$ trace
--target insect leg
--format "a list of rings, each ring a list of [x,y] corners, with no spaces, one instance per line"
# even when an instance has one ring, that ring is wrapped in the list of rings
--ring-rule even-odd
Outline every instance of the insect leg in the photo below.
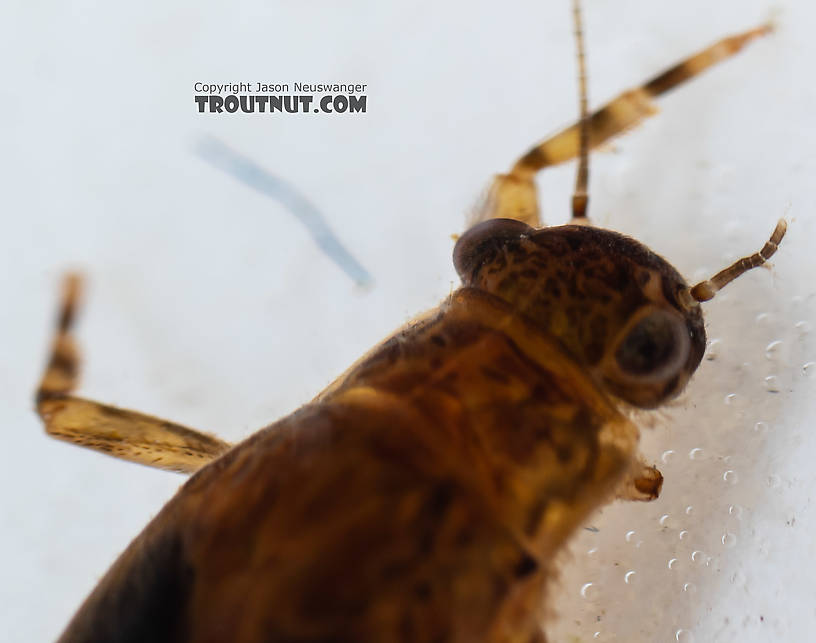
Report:
[[[736,54],[750,41],[771,31],[771,25],[764,25],[736,35],[725,38],[662,72],[639,87],[624,92],[591,114],[588,119],[589,149],[594,149],[616,136],[625,133],[658,111],[654,99],[699,74],[709,67]],[[580,123],[576,123],[534,146],[518,159],[509,173],[495,176],[483,204],[470,216],[470,225],[492,218],[510,218],[520,220],[537,227],[541,225],[536,191],[533,179],[537,171],[577,158],[580,147]]]
[[[192,473],[230,448],[229,444],[207,434],[147,415],[102,404],[71,395],[78,383],[79,363],[78,351],[71,331],[76,314],[80,290],[80,277],[70,274],[65,280],[56,336],[53,343],[50,358],[36,394],[36,409],[44,423],[46,431],[50,436],[93,449],[127,460],[155,467],[179,472]]]

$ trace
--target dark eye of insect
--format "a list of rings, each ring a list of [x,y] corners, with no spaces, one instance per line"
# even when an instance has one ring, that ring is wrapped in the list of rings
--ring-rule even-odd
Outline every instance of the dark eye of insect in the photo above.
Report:
[[[656,313],[646,317],[635,326],[621,343],[616,352],[615,357],[620,368],[627,374],[642,376],[652,374],[671,364],[678,352],[680,341],[678,323],[667,315],[662,313]]]

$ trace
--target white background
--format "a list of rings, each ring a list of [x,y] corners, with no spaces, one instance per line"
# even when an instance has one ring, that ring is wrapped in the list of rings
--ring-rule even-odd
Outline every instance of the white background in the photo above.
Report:
[[[493,172],[505,170],[531,143],[574,119],[577,103],[569,5],[563,2],[374,3],[159,3],[6,3],[0,13],[0,54],[5,63],[0,93],[0,422],[5,450],[0,475],[0,633],[8,641],[52,641],[107,567],[182,482],[179,476],[118,461],[47,439],[32,411],[32,395],[47,353],[60,275],[68,267],[80,268],[89,279],[79,334],[84,353],[83,394],[238,440],[308,400],[358,356],[416,313],[433,306],[455,286],[450,240]],[[777,16],[778,32],[660,102],[662,113],[591,160],[591,215],[599,223],[640,238],[692,280],[707,276],[738,256],[758,249],[782,214],[792,222],[772,272],[754,270],[706,306],[710,337],[721,340],[681,402],[645,436],[645,450],[667,475],[662,499],[650,505],[613,505],[581,532],[564,559],[549,618],[553,640],[726,641],[806,640],[816,624],[812,593],[814,412],[814,348],[814,172],[816,168],[814,10],[809,3],[687,0],[682,3],[590,0],[585,7],[591,103],[598,104],[722,36]],[[362,292],[320,252],[291,213],[196,158],[191,148],[203,134],[212,134],[295,185],[323,210],[345,244],[376,279],[373,289]],[[193,82],[367,82],[367,115],[198,115]],[[573,167],[550,170],[540,182],[547,223],[566,221]]]

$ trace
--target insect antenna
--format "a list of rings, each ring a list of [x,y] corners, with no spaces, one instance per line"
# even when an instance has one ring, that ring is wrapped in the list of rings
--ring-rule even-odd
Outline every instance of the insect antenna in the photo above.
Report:
[[[576,41],[578,68],[580,117],[579,128],[579,160],[576,178],[575,188],[572,198],[572,210],[573,224],[576,219],[587,221],[586,211],[588,204],[589,121],[586,72],[584,40],[581,13],[580,0],[573,0],[574,33]]]
[[[749,270],[763,265],[777,250],[779,244],[787,231],[787,222],[780,218],[770,238],[760,251],[738,260],[709,279],[701,282],[681,293],[681,297],[687,307],[712,299],[719,290]]]

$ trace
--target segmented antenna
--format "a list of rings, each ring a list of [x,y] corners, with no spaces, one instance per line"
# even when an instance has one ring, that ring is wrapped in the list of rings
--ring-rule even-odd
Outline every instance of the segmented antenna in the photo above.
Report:
[[[572,213],[573,219],[585,219],[588,202],[588,167],[589,133],[588,106],[584,42],[580,4],[580,0],[573,0],[574,31],[576,40],[579,77],[579,93],[580,115],[579,140],[579,160],[574,193],[572,197]]]
[[[787,222],[780,218],[770,238],[760,251],[738,260],[709,279],[701,282],[691,288],[685,290],[680,293],[681,300],[687,308],[694,306],[699,302],[704,302],[712,299],[719,290],[746,272],[764,264],[777,250],[779,244],[785,235],[787,228]]]

